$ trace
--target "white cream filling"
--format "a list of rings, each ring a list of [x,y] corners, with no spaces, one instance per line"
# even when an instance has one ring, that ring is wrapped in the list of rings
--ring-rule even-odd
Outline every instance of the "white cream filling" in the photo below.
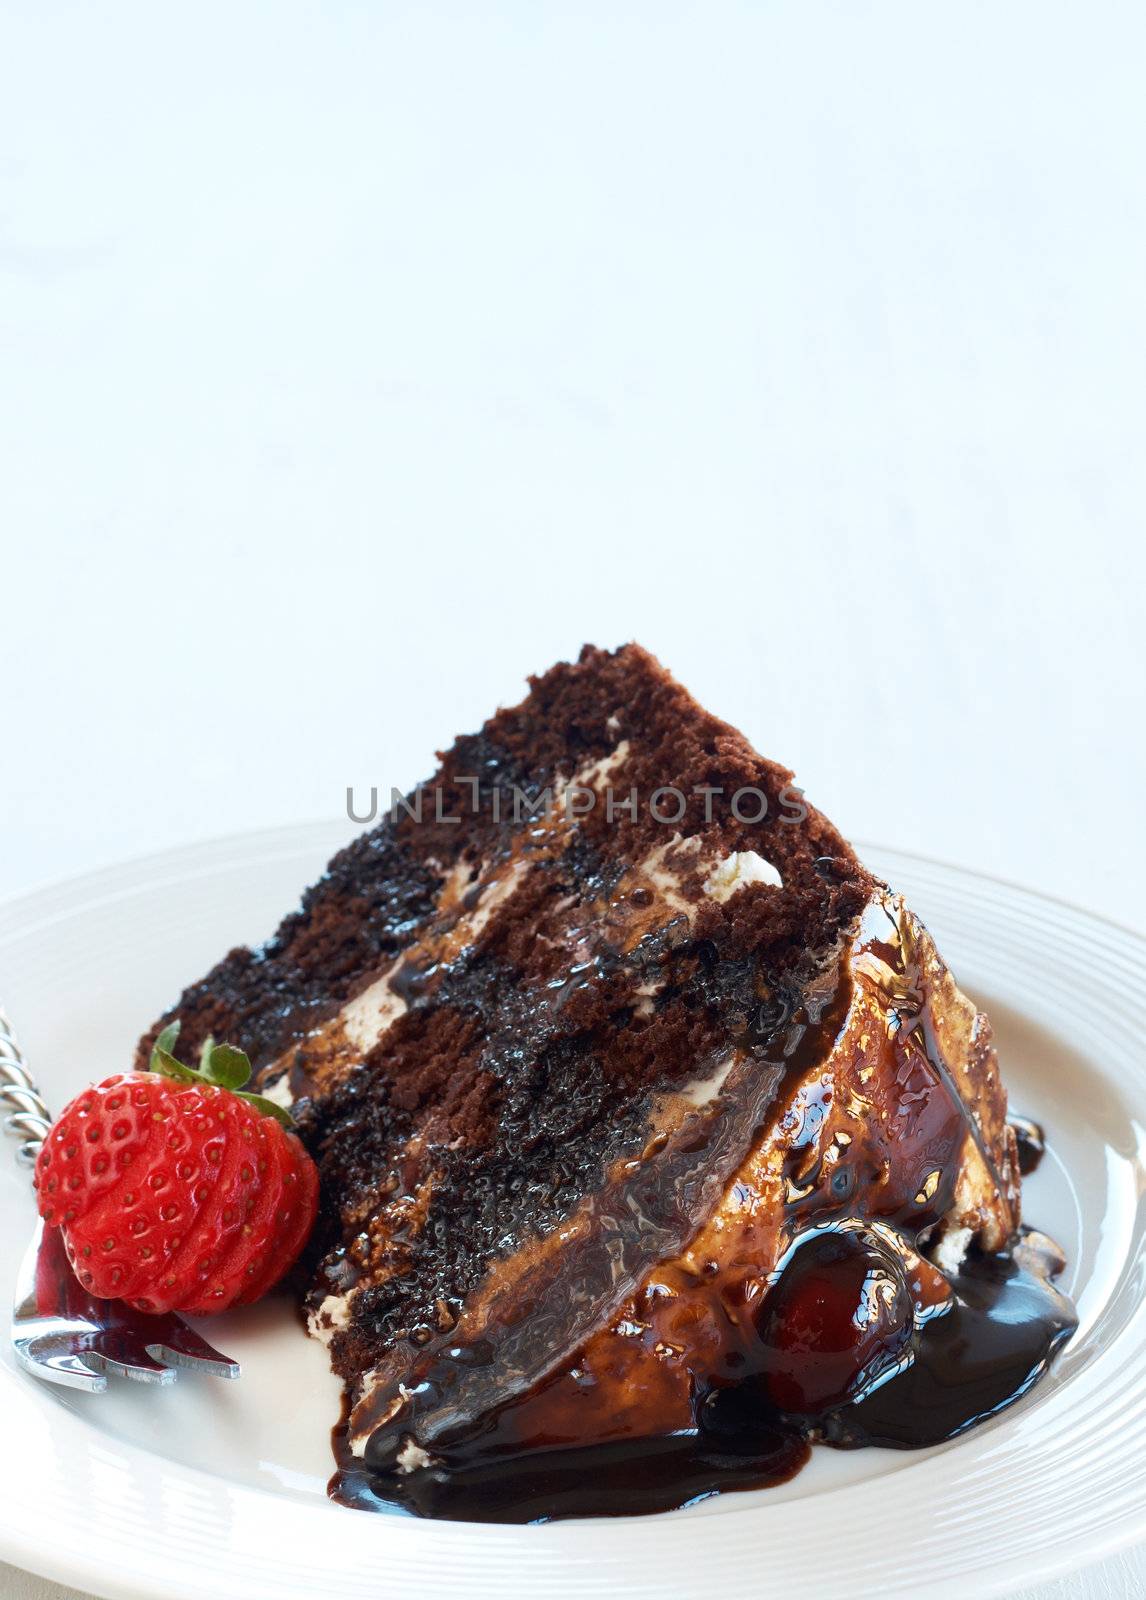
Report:
[[[284,1071],[281,1075],[271,1083],[264,1086],[258,1091],[262,1096],[283,1108],[289,1111],[294,1102],[289,1083],[289,1073]]]
[[[709,1074],[697,1077],[686,1082],[677,1092],[682,1099],[697,1107],[702,1107],[712,1102],[720,1093],[736,1060],[735,1053],[717,1064]]]
[[[506,872],[482,890],[475,908],[458,922],[457,927],[465,929],[465,944],[472,943],[483,930],[496,910],[511,897],[529,870],[529,861],[520,858],[513,861]]]
[[[628,758],[630,747],[629,740],[621,740],[610,754],[580,769],[573,779],[573,785],[582,788],[595,788],[600,789],[605,782],[624,762]]]
[[[782,887],[782,876],[773,864],[754,851],[732,853],[713,867],[703,885],[705,894],[719,903],[723,903],[739,890],[753,884]]]
[[[369,1049],[408,1008],[405,999],[391,988],[390,981],[401,965],[400,961],[395,963],[379,978],[348,1003],[342,1010],[341,1019],[347,1039],[359,1049]]]
[[[342,1295],[328,1295],[315,1310],[308,1315],[308,1331],[312,1336],[328,1347],[336,1331],[348,1327],[350,1319],[350,1302],[351,1294],[347,1293]]]
[[[972,1228],[966,1227],[953,1227],[947,1229],[931,1252],[932,1263],[948,1276],[957,1273],[962,1264],[973,1236]]]
[[[396,1458],[396,1469],[399,1474],[408,1474],[432,1464],[434,1458],[415,1441],[412,1436],[406,1436]]]
[[[658,981],[647,981],[635,987],[634,994],[637,1000],[633,1010],[636,1016],[646,1017],[654,1014],[655,1008],[653,1001],[663,987],[663,983]]]
[[[637,872],[648,880],[661,900],[670,910],[684,913],[691,920],[696,907],[679,892],[684,875],[671,870],[666,860],[670,853],[678,854],[693,853],[701,847],[700,835],[695,835],[686,840],[678,833],[674,833],[670,839],[653,851],[638,865]]]

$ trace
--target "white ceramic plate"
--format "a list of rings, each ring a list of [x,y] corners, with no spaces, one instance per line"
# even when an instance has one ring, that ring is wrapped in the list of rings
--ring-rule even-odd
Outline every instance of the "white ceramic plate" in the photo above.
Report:
[[[989,1594],[1052,1575],[1146,1535],[1146,1198],[1146,944],[1136,936],[1055,901],[920,859],[873,848],[862,853],[922,914],[961,981],[993,1015],[1013,1106],[1046,1124],[1052,1152],[1024,1189],[1026,1216],[1064,1243],[1081,1327],[1051,1376],[1021,1406],[961,1441],[924,1453],[814,1451],[812,1464],[784,1488],[724,1496],[666,1516],[520,1528],[427,1522],[348,1511],[324,1498],[338,1395],[320,1347],[303,1337],[290,1307],[280,1300],[210,1324],[210,1337],[244,1363],[238,1385],[186,1378],[162,1393],[116,1382],[104,1397],[41,1387],[0,1356],[0,1556],[106,1597],[170,1598],[464,1596],[469,1600],[626,1596]],[[12,901],[0,908],[0,987],[46,1095],[56,1109],[86,1082],[125,1066],[141,1029],[231,944],[264,938],[345,836],[345,828],[316,826],[235,838],[150,858]],[[0,1146],[0,1291],[6,1302],[33,1213],[28,1177]]]

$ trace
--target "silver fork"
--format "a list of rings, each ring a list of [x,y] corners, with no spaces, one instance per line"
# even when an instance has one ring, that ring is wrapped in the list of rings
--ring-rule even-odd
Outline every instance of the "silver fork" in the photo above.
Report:
[[[12,1347],[20,1364],[36,1378],[93,1392],[105,1391],[109,1372],[139,1381],[164,1384],[174,1382],[179,1367],[225,1378],[237,1378],[241,1371],[237,1362],[223,1355],[174,1314],[146,1315],[120,1302],[93,1298],[82,1289],[67,1260],[59,1230],[38,1222],[17,1278],[11,1326]],[[36,1088],[7,1015],[0,1006],[0,1106],[5,1107],[4,1130],[22,1141],[16,1156],[21,1165],[32,1167],[52,1123],[46,1104]]]

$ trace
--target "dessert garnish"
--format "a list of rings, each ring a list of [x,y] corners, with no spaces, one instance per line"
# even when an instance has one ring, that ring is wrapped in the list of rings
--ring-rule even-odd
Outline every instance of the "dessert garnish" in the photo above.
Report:
[[[279,1281],[295,1262],[314,1225],[318,1199],[318,1172],[281,1105],[244,1089],[251,1076],[251,1063],[240,1049],[205,1038],[197,1070],[181,1063],[172,1053],[180,1028],[174,1020],[157,1036],[146,1070],[116,1074],[77,1095],[63,1110],[46,1138],[34,1169],[40,1215],[47,1226],[59,1228],[70,1264],[82,1286],[95,1297],[124,1300],[141,1312],[206,1315],[255,1301]]]

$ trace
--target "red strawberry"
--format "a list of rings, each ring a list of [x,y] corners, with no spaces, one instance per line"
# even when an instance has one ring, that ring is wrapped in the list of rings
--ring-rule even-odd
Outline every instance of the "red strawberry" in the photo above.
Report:
[[[57,1119],[37,1159],[35,1176],[40,1214],[48,1226],[59,1226],[67,1255],[82,1285],[95,1297],[124,1299],[141,1311],[206,1314],[255,1300],[273,1286],[296,1260],[313,1226],[318,1200],[318,1173],[280,1106],[242,1090],[251,1068],[243,1052],[207,1041],[196,1072],[170,1055],[179,1027],[175,1023],[158,1038],[149,1071],[118,1074],[77,1096]]]

